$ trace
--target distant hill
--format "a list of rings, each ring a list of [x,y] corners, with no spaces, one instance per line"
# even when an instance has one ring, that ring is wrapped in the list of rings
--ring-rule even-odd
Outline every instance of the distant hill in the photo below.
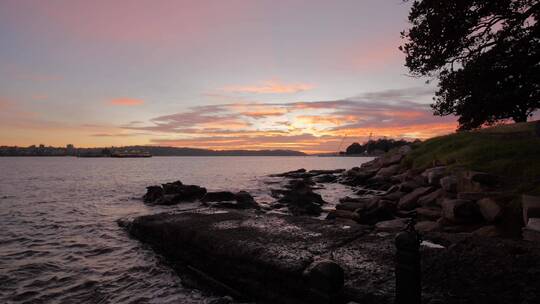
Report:
[[[127,150],[136,150],[150,153],[154,156],[305,156],[306,154],[302,152],[291,150],[216,150],[192,148],[179,147],[150,146],[129,146],[121,148]]]
[[[157,146],[137,146],[88,148],[62,147],[48,147],[41,145],[39,146],[22,147],[6,146],[0,146],[0,156],[90,156],[97,157],[104,156],[108,156],[113,153],[124,152],[147,152],[154,156],[305,156],[306,154],[302,152],[291,150],[215,150],[191,148],[184,148]]]

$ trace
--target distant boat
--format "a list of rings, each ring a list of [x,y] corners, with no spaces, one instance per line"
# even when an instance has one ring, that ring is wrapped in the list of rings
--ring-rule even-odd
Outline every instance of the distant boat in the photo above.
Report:
[[[117,158],[148,158],[153,156],[148,152],[130,151],[126,151],[128,152],[113,152],[110,156],[110,157]]]

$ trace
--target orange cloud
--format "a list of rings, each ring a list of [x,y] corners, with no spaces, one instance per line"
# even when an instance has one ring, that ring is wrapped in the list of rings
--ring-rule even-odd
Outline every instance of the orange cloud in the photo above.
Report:
[[[144,104],[144,101],[140,99],[128,98],[116,98],[109,101],[108,104],[112,105],[125,106],[136,106]]]
[[[221,89],[228,92],[237,93],[267,94],[287,94],[296,93],[313,89],[315,86],[311,84],[296,83],[292,84],[285,84],[278,80],[269,80],[257,85],[237,86],[228,86]]]

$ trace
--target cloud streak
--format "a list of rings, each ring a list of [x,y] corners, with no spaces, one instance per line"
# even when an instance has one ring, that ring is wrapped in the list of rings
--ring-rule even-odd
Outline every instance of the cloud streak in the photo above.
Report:
[[[434,117],[428,105],[414,102],[416,98],[424,97],[432,93],[431,89],[419,88],[409,88],[401,90],[391,90],[367,93],[348,99],[329,101],[274,103],[270,102],[264,103],[249,102],[241,103],[229,103],[194,107],[186,111],[157,117],[152,119],[147,123],[128,124],[123,127],[132,131],[142,131],[156,135],[150,141],[154,144],[220,149],[233,149],[237,148],[248,149],[295,149],[307,152],[335,151],[343,137],[347,136],[349,142],[366,140],[370,133],[375,137],[386,137],[412,139],[423,139],[452,132],[456,127],[455,117]]]
[[[144,104],[144,100],[132,98],[122,97],[120,98],[116,98],[108,101],[109,106],[110,105],[117,106],[138,106]]]
[[[252,85],[228,86],[221,89],[223,91],[233,93],[239,93],[262,94],[292,94],[301,92],[313,89],[315,86],[311,84],[303,83],[284,83],[279,80],[276,79],[272,80],[268,80],[258,84]]]

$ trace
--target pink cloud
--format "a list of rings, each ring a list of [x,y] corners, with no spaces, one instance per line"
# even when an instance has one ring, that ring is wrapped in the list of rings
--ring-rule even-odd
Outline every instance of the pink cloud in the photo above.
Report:
[[[140,99],[130,98],[123,97],[121,98],[116,98],[109,101],[108,104],[118,106],[136,106],[144,104],[144,101]]]
[[[44,94],[36,94],[31,96],[31,99],[35,101],[39,101],[48,99],[48,95]]]
[[[228,86],[221,89],[224,91],[235,93],[241,93],[264,94],[288,94],[297,93],[315,88],[315,86],[311,84],[301,83],[293,83],[287,84],[280,81],[281,80],[268,80],[258,84],[252,85]]]

